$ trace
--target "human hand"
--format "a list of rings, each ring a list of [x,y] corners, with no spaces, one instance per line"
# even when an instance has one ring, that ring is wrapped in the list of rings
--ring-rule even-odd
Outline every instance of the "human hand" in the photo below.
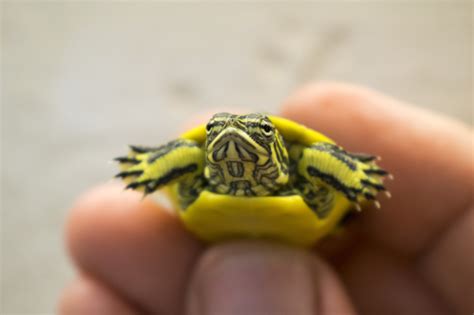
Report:
[[[282,115],[322,132],[350,151],[366,152],[383,156],[381,165],[395,175],[395,181],[386,183],[394,198],[387,200],[381,198],[382,211],[367,209],[350,224],[344,237],[331,237],[309,251],[263,241],[237,241],[206,247],[185,230],[178,218],[159,205],[117,185],[102,186],[85,194],[73,208],[67,228],[67,240],[70,253],[80,272],[77,280],[65,290],[60,302],[60,314],[216,314],[220,315],[323,314],[471,314],[474,310],[474,229],[472,130],[462,124],[406,105],[372,91],[357,87],[339,84],[320,84],[303,87],[284,104]]]

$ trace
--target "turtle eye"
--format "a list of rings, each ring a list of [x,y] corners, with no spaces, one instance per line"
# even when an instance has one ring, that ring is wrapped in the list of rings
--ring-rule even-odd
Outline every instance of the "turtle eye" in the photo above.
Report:
[[[262,122],[260,126],[263,134],[266,136],[271,136],[273,132],[273,128],[272,127],[269,123],[264,121],[265,122]]]

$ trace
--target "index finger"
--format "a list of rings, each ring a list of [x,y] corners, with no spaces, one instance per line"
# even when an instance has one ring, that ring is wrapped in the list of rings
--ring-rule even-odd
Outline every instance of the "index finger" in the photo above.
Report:
[[[472,130],[460,123],[421,109],[410,106],[370,90],[348,85],[327,83],[305,87],[289,98],[282,108],[283,115],[324,133],[350,151],[356,151],[379,155],[383,158],[381,165],[395,176],[395,181],[386,183],[393,196],[391,200],[382,200],[382,211],[366,213],[363,217],[364,230],[372,238],[391,248],[403,253],[416,253],[429,246],[439,233],[466,210],[471,200],[473,177],[472,150]]]

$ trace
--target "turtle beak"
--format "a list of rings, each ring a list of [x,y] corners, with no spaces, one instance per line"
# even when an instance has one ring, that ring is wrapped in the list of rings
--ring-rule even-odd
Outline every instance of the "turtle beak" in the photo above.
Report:
[[[210,162],[217,163],[224,161],[236,161],[257,163],[261,156],[266,156],[269,154],[249,136],[243,131],[234,127],[227,127],[224,131],[217,136],[208,146],[207,153],[208,151],[207,157]]]

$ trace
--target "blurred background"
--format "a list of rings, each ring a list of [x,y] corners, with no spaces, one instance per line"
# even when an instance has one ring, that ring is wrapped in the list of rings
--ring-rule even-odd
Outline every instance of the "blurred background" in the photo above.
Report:
[[[155,145],[173,138],[184,122],[201,112],[236,104],[250,110],[278,113],[279,106],[288,94],[305,82],[320,80],[341,80],[366,85],[417,105],[429,108],[472,124],[472,44],[472,1],[388,1],[277,3],[264,4],[200,2],[175,4],[162,2],[56,1],[1,1],[1,93],[2,112],[1,129],[2,161],[1,232],[1,314],[36,314],[53,313],[59,292],[74,274],[63,245],[63,227],[68,210],[77,195],[89,187],[108,180],[116,170],[106,162],[124,152],[128,143]]]

